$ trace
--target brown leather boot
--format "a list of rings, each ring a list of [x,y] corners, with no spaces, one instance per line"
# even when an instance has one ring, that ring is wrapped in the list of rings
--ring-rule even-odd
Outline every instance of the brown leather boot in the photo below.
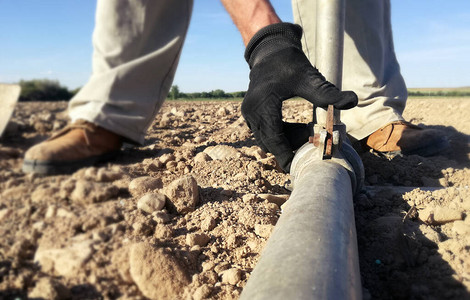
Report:
[[[449,142],[443,132],[435,129],[425,129],[404,121],[395,121],[376,131],[369,136],[366,141],[366,145],[376,151],[387,154],[396,154],[411,155],[430,156],[438,154],[449,147]]]
[[[67,126],[47,140],[32,147],[25,154],[23,165],[23,172],[34,172],[42,174],[64,174],[71,173],[80,168],[92,165],[98,162],[105,161],[113,158],[120,149],[122,145],[122,138],[118,135],[98,126],[86,121],[80,120]]]

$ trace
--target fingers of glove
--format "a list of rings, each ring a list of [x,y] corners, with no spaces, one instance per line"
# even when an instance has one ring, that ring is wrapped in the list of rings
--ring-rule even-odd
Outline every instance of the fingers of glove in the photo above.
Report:
[[[335,108],[342,109],[349,109],[357,105],[358,101],[357,95],[351,91],[341,91],[333,84],[325,80],[322,74],[317,71],[314,67],[310,67],[307,71],[298,86],[295,93],[317,106],[324,108],[331,104],[335,106]]]
[[[268,151],[272,153],[276,158],[281,168],[286,172],[290,172],[290,165],[294,155],[293,150],[291,146],[289,141],[283,132],[276,133],[272,133],[268,135],[261,131],[260,136],[264,144],[267,147]]]
[[[270,152],[268,148],[266,146],[262,140],[260,135],[260,131],[258,130],[252,130],[253,133],[257,144],[265,153]]]
[[[308,125],[303,123],[291,123],[283,122],[283,129],[284,133],[288,140],[292,148],[292,149],[296,150],[308,141],[310,134],[308,127]]]
[[[342,91],[341,93],[340,91],[341,97],[339,101],[334,103],[334,107],[338,109],[350,109],[354,107],[358,104],[358,98],[356,94],[352,91]]]

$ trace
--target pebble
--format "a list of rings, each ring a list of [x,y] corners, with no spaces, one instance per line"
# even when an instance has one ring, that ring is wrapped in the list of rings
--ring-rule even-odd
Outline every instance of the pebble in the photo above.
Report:
[[[151,214],[156,211],[160,211],[165,205],[166,200],[166,196],[160,193],[147,193],[138,200],[137,207],[139,209],[150,214]]]
[[[35,286],[28,295],[28,298],[35,299],[43,299],[58,300],[67,299],[71,298],[71,294],[69,290],[63,285],[59,282],[53,279],[46,277],[41,277],[35,284]]]
[[[204,233],[192,233],[186,235],[186,244],[191,247],[197,245],[203,247],[207,245],[210,240],[210,236]]]
[[[282,206],[288,199],[290,195],[282,195],[264,194],[258,194],[258,197],[262,199],[266,200],[271,203],[277,204],[278,207]]]
[[[448,208],[444,207],[427,207],[424,209],[419,211],[419,219],[424,222],[433,225],[439,225],[463,219],[463,211]]]
[[[241,274],[242,276],[241,270],[240,270],[236,268],[232,268],[222,272],[222,281],[223,283],[227,283],[232,285],[236,285],[241,279]]]
[[[194,138],[194,142],[197,143],[202,143],[206,141],[208,139],[202,136],[198,136]]]
[[[272,230],[273,230],[274,226],[269,224],[264,225],[260,224],[256,224],[254,230],[255,233],[259,236],[264,238],[268,238],[271,234]]]
[[[165,252],[162,248],[155,248],[151,245],[147,243],[139,243],[133,245],[130,250],[129,260],[130,264],[130,274],[135,283],[144,296],[151,299],[178,299],[181,292],[185,286],[189,284],[189,278],[177,259],[170,254]]]
[[[77,180],[75,187],[73,191],[70,195],[72,202],[83,204],[89,204],[106,201],[118,195],[119,190],[116,186],[108,184],[97,183],[84,180]]]
[[[190,175],[186,175],[169,184],[164,190],[166,196],[168,197],[169,201],[176,211],[181,214],[184,214],[195,210],[195,208],[199,201],[199,189],[196,180]]]
[[[201,223],[201,230],[206,231],[210,231],[215,228],[216,224],[216,222],[214,218],[210,216],[207,216]]]
[[[8,208],[5,208],[0,210],[0,222],[9,217],[12,212],[13,212],[12,210]]]
[[[470,225],[468,225],[463,221],[456,221],[453,223],[452,230],[453,232],[459,235],[469,235],[470,233]]]
[[[257,196],[254,194],[246,194],[242,196],[242,201],[245,203],[253,203],[257,201]]]
[[[57,207],[53,205],[52,205],[48,207],[46,212],[45,214],[45,218],[47,219],[55,217],[57,212]]]
[[[211,161],[212,159],[208,154],[204,152],[199,152],[194,158],[194,162],[198,162],[201,163]]]
[[[152,214],[153,217],[151,218],[158,224],[165,224],[169,222],[170,221],[170,217],[169,216],[166,212],[162,211],[154,211]]]
[[[174,154],[170,153],[167,153],[160,156],[159,161],[163,164],[165,165],[166,164],[171,161],[175,161],[175,159],[176,159]]]
[[[59,275],[69,278],[75,278],[78,272],[82,270],[83,266],[91,257],[93,253],[92,245],[94,241],[90,240],[86,240],[77,242],[65,248],[57,249],[43,248],[39,247],[35,254],[34,261],[40,265],[43,272],[54,272]]]
[[[196,300],[200,300],[205,299],[209,296],[212,291],[211,287],[207,284],[204,284],[197,288],[193,295],[193,299]]]
[[[100,182],[112,182],[120,179],[124,176],[123,172],[110,171],[103,168],[99,168],[97,173],[96,176],[96,180]]]
[[[225,116],[229,113],[227,109],[225,107],[221,107],[216,111],[216,115],[219,116]]]
[[[139,177],[134,179],[129,183],[129,187],[128,188],[130,192],[133,196],[137,196],[160,189],[164,186],[161,179],[148,176],[142,176],[144,177]]]
[[[231,158],[239,158],[241,157],[241,153],[235,148],[227,145],[218,145],[214,146],[211,146],[206,148],[203,152],[209,155],[212,159],[217,160],[223,160]]]

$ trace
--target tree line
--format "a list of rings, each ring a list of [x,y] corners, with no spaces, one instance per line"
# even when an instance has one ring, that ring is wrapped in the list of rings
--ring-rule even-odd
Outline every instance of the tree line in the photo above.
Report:
[[[61,85],[58,80],[40,79],[35,79],[31,80],[22,80],[18,83],[21,87],[21,92],[19,101],[68,101],[78,92],[80,88],[70,90],[66,87]],[[220,89],[218,89],[208,92],[184,93],[179,91],[179,86],[175,85],[171,87],[168,97],[170,99],[216,99],[239,98],[243,98],[247,92],[244,91],[228,93]]]
[[[70,91],[67,87],[61,85],[58,80],[38,79],[34,79],[32,80],[22,80],[18,83],[21,87],[20,101],[69,101],[79,90],[79,88]],[[220,89],[213,90],[209,92],[203,92],[187,93],[181,92],[177,85],[173,85],[170,90],[168,95],[168,99],[178,100],[179,99],[219,99],[242,98],[246,95],[246,91],[242,91],[227,93]],[[424,91],[409,90],[407,95],[412,96],[443,97],[466,97],[470,96],[470,92],[467,88],[463,90],[437,91],[424,92]]]
[[[220,89],[213,90],[209,92],[204,92],[186,93],[180,92],[178,85],[173,85],[170,90],[168,98],[173,100],[182,99],[217,99],[238,98],[242,98],[246,95],[246,91],[240,91],[236,92],[228,93]]]

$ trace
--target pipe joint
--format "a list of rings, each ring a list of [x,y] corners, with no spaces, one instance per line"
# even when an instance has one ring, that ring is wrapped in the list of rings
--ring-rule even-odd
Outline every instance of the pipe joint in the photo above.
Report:
[[[330,159],[326,160],[340,165],[346,169],[349,175],[354,194],[360,191],[363,185],[364,179],[364,168],[361,160],[359,156],[352,146],[347,137],[344,128],[339,128],[334,132],[340,136],[335,138],[337,141],[334,146],[334,150]],[[292,181],[295,189],[296,181],[303,176],[306,171],[318,164],[312,164],[312,163],[323,159],[324,149],[322,143],[310,143],[306,143],[297,150],[292,163],[290,172],[293,178]],[[335,125],[340,127],[343,125]],[[317,170],[320,172],[323,170]]]

